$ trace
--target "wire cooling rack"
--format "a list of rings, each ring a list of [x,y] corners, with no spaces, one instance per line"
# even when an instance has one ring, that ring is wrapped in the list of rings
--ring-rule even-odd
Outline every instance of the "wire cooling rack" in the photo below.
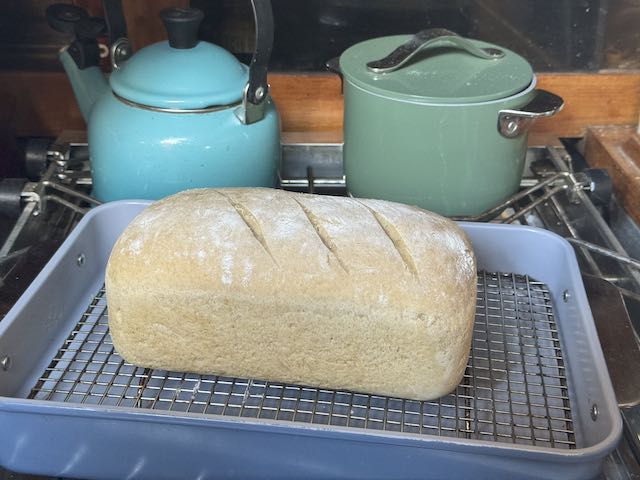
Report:
[[[108,316],[104,288],[98,292],[73,330],[32,389],[29,398],[95,405],[118,406],[201,414],[259,418],[347,427],[484,440],[567,449],[576,448],[576,443],[565,367],[549,291],[546,285],[523,275],[480,272],[478,276],[478,295],[472,348],[463,380],[454,392],[435,401],[425,402],[246,379],[145,369],[126,363],[114,350],[108,330]]]

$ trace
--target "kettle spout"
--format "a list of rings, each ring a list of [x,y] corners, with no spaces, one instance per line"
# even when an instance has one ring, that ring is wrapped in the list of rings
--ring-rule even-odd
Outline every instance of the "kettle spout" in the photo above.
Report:
[[[108,83],[99,67],[93,66],[82,69],[79,68],[65,48],[60,54],[60,59],[63,66],[72,86],[73,91],[85,122],[88,122],[90,113],[95,103],[108,89]]]

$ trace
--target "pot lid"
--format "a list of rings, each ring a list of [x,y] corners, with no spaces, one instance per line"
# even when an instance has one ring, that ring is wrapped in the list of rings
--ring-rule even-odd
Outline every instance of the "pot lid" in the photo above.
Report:
[[[509,97],[526,89],[533,79],[533,71],[529,63],[522,57],[510,50],[477,40],[465,39],[445,30],[423,31],[414,36],[402,35],[376,38],[359,43],[346,50],[340,57],[340,69],[346,80],[366,90],[388,97],[422,103],[477,103]],[[393,71],[373,71],[370,67],[381,66],[380,60],[388,56],[386,60],[387,67],[403,56],[405,60]],[[409,53],[411,47],[416,47],[415,52]]]
[[[169,40],[145,47],[130,58],[126,63],[111,74],[110,83],[112,90],[119,96],[132,102],[152,107],[186,110],[228,105],[241,101],[245,87],[248,81],[248,68],[237,60],[232,54],[217,45],[197,40],[197,32],[203,13],[195,9],[174,9],[161,12],[162,18],[167,29]]]

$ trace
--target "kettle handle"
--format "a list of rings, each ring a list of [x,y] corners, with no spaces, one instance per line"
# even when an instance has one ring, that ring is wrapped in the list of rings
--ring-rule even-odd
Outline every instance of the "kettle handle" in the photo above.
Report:
[[[273,46],[274,25],[271,4],[271,0],[251,0],[254,14],[254,20],[256,28],[256,40],[254,53],[249,68],[249,79],[244,91],[242,108],[239,117],[244,124],[250,124],[261,120],[265,114],[266,101],[268,97],[269,87],[267,80],[267,69]]]
[[[115,71],[119,68],[133,55],[133,50],[127,35],[127,27],[122,4],[122,0],[103,0],[103,7],[109,36],[111,65]]]

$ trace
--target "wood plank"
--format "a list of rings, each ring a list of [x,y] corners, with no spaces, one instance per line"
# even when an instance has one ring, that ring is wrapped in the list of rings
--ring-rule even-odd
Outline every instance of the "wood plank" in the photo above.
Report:
[[[585,136],[587,127],[599,125],[620,125],[637,124],[640,108],[640,76],[636,73],[602,73],[598,74],[549,74],[539,75],[539,88],[548,90],[564,98],[566,107],[554,117],[536,122],[532,131],[539,132],[551,132],[563,136]]]
[[[607,169],[612,180],[617,196],[626,210],[636,222],[640,222],[640,136],[634,127],[596,127],[588,129],[585,141],[585,157],[590,166]]]
[[[554,117],[541,120],[535,123],[532,129],[533,134],[565,136],[583,136],[590,125],[623,125],[637,123],[640,107],[640,73],[603,73],[599,74],[539,74],[539,88],[545,89],[564,97],[566,107]],[[321,74],[300,76],[279,74],[270,76],[270,81],[274,98],[280,111],[285,131],[307,131],[342,130],[342,100],[340,92],[340,80],[334,75],[325,75]]]
[[[0,104],[0,112],[9,109],[6,113],[0,113],[0,118],[5,116],[11,119],[11,126],[16,136],[46,136],[57,137],[64,129],[84,129],[85,125],[72,93],[71,87],[65,74],[56,72],[0,72],[0,89],[10,100]]]
[[[539,86],[561,95],[565,99],[566,107],[556,118],[540,120],[535,124],[532,133],[544,135],[573,136],[583,136],[590,125],[629,125],[637,123],[640,112],[640,73],[602,73],[597,74],[544,74],[539,76]],[[84,123],[78,110],[68,81],[62,72],[0,72],[0,89],[8,99],[0,105],[0,117],[11,118],[17,136],[41,135],[55,136],[65,129],[84,129]],[[283,132],[340,132],[342,128],[343,103],[340,80],[337,76],[328,74],[309,74],[299,75],[272,73],[269,77],[272,93],[281,115]]]
[[[337,75],[319,74],[294,75],[290,74],[270,74],[269,79],[272,94],[281,117],[282,131],[341,131],[343,123],[343,100],[341,92],[341,81]]]

